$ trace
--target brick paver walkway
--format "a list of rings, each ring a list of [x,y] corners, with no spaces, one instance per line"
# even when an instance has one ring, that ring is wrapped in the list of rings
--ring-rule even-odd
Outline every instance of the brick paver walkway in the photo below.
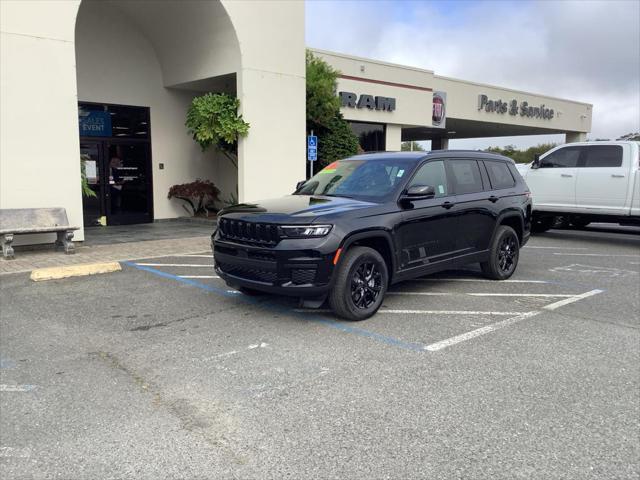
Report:
[[[53,250],[31,251],[16,251],[14,260],[0,259],[0,275],[13,273],[28,272],[40,268],[102,262],[121,261],[181,254],[211,252],[210,236],[203,236],[175,239],[155,240],[105,245],[86,246],[76,243],[76,254],[66,255],[62,252]]]

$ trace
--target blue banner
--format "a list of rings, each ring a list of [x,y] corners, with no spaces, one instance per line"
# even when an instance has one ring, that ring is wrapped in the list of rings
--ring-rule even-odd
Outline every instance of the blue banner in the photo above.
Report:
[[[111,117],[109,112],[101,111],[82,111],[81,109],[79,116],[79,130],[80,136],[89,136],[112,137],[112,132]]]

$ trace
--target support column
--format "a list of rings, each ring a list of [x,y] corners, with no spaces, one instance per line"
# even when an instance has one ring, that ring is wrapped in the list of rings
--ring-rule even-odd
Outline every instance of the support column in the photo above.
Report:
[[[439,137],[432,139],[431,144],[432,142],[431,150],[444,150],[448,149],[448,145],[449,139],[444,137]]]
[[[567,132],[565,136],[565,143],[569,143],[582,142],[586,141],[587,137],[586,139],[587,134],[584,132]]]
[[[386,124],[385,151],[401,151],[401,136],[402,130],[401,125],[393,124]]]

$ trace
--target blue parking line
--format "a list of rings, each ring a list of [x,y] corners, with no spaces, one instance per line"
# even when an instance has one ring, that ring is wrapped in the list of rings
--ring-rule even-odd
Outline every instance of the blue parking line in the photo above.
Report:
[[[395,338],[369,331],[358,327],[354,327],[341,322],[325,318],[318,314],[299,314],[282,307],[267,305],[253,298],[245,296],[240,296],[235,293],[231,293],[225,289],[202,283],[192,279],[183,278],[151,267],[137,265],[135,262],[125,261],[122,264],[142,270],[164,278],[176,281],[212,293],[227,297],[233,297],[248,304],[259,305],[262,307],[278,313],[292,315],[304,320],[322,324],[335,329],[362,337],[375,340],[390,346],[398,347],[407,350],[417,352],[426,352],[423,344],[405,342]]]

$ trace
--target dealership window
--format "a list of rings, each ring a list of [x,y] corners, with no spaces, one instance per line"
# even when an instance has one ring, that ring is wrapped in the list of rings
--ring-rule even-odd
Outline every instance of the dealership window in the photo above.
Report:
[[[385,151],[386,147],[386,139],[385,130],[386,126],[382,124],[359,122],[349,122],[350,125],[353,132],[358,136],[360,145],[363,151],[367,152],[378,151]]]
[[[84,102],[80,102],[78,112],[80,135],[82,137],[109,137],[118,138],[149,139],[150,135],[149,128],[150,121],[149,116],[149,108],[132,106],[97,104]]]

